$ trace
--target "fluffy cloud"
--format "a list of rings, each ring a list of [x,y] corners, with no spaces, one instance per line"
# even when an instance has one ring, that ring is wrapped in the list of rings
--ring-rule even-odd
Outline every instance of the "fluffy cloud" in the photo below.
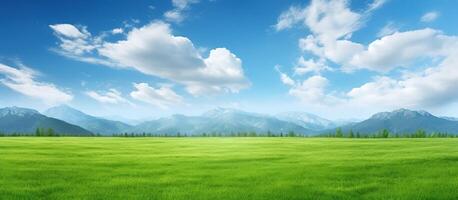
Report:
[[[87,31],[85,27],[82,27],[81,30],[74,26],[70,24],[58,24],[54,25],[49,26],[54,32],[61,42],[59,46],[62,51],[60,52],[77,55],[81,55],[85,53],[89,53],[97,47],[95,44],[89,41],[91,34]]]
[[[403,32],[397,32],[391,35],[386,36],[380,39],[376,40],[369,44],[366,50],[356,53],[352,57],[349,63],[352,66],[359,68],[366,68],[371,70],[384,72],[389,71],[397,67],[403,67],[407,66],[419,58],[426,57],[434,57],[447,55],[449,51],[456,47],[458,44],[457,38],[444,35],[439,31],[427,28],[425,29]]]
[[[299,40],[299,46],[303,52],[307,52],[317,57],[323,63],[330,61],[341,66],[343,70],[369,69],[376,72],[385,73],[400,67],[411,67],[418,61],[428,60],[432,63],[441,63],[437,65],[433,65],[421,72],[404,72],[403,76],[399,78],[390,77],[385,75],[375,77],[373,80],[339,95],[333,92],[326,91],[327,79],[318,75],[307,78],[303,82],[291,79],[288,75],[280,72],[281,79],[284,84],[290,86],[289,94],[307,103],[317,105],[323,105],[323,102],[332,102],[332,107],[360,108],[364,107],[369,108],[375,105],[386,108],[405,107],[416,108],[442,106],[458,100],[458,93],[454,87],[458,81],[458,71],[456,67],[458,63],[456,47],[458,46],[458,37],[445,35],[441,31],[428,28],[416,30],[401,32],[391,23],[387,24],[379,34],[379,38],[366,45],[351,41],[351,34],[361,26],[363,16],[382,5],[385,1],[374,1],[363,14],[350,11],[345,1],[314,0],[310,5],[302,10],[296,8],[288,10],[280,16],[278,22],[282,22],[281,27],[289,28],[296,23],[302,22],[313,33]],[[316,59],[307,60],[303,59],[304,65],[315,67],[295,68],[296,75],[301,70],[306,74],[316,68]],[[424,21],[431,21],[438,17],[437,12],[424,15]],[[349,21],[341,22],[341,15],[348,15]]]
[[[294,69],[295,74],[303,75],[309,73],[313,73],[317,74],[321,72],[321,71],[330,70],[331,70],[331,68],[325,64],[325,61],[321,59],[321,60],[316,61],[313,59],[311,59],[305,60],[304,57],[300,57],[297,63],[297,65]]]
[[[85,94],[99,102],[104,103],[116,104],[125,103],[133,105],[132,104],[132,103],[123,97],[122,98],[122,93],[115,89],[109,89],[109,90],[105,92],[87,91]]]
[[[0,75],[4,75],[5,79],[0,79],[0,83],[13,90],[27,96],[41,100],[48,104],[57,104],[64,103],[70,101],[73,97],[72,95],[59,89],[54,85],[49,83],[39,82],[35,80],[37,73],[29,68],[23,68],[19,69],[15,68],[2,64],[0,64]],[[72,31],[68,33],[74,34]]]
[[[173,105],[182,104],[183,100],[183,98],[172,90],[170,86],[162,86],[158,88],[155,88],[150,86],[146,83],[134,83],[135,91],[131,92],[130,96],[135,99],[161,108],[167,108]]]
[[[280,67],[282,66],[277,65],[276,64],[275,69],[280,75],[280,78],[283,84],[287,85],[288,86],[293,86],[295,85],[295,81],[290,77],[286,74],[282,72],[281,73]]]
[[[70,24],[58,24],[54,25],[50,25],[50,29],[51,27],[55,32],[58,35],[63,37],[72,38],[86,38],[90,36],[90,34],[84,27],[81,32],[79,29],[74,26]]]
[[[423,29],[404,32],[398,32],[393,23],[389,23],[383,28],[379,34],[382,38],[376,40],[372,42],[367,46],[350,40],[352,33],[360,28],[365,18],[369,12],[378,8],[386,2],[382,0],[377,0],[370,4],[365,12],[359,13],[350,10],[347,0],[313,0],[309,6],[301,9],[296,7],[292,7],[288,10],[279,16],[277,24],[277,31],[286,27],[290,27],[296,23],[302,23],[313,33],[299,40],[299,46],[302,51],[311,53],[323,60],[328,60],[342,66],[345,71],[357,69],[367,69],[380,72],[386,72],[399,67],[405,67],[419,59],[427,57],[432,57],[443,56],[446,51],[452,48],[456,43],[454,38],[444,35],[439,31],[427,28]],[[428,17],[432,18],[438,14],[431,13]]]
[[[421,20],[423,22],[431,22],[435,20],[439,17],[439,13],[435,11],[430,12],[426,13],[421,17],[420,21]]]
[[[345,0],[313,0],[309,6],[305,8],[294,6],[291,7],[280,15],[275,26],[277,30],[281,30],[289,28],[298,23],[301,23],[309,28],[311,32],[320,37],[319,39],[325,41],[340,38],[344,36],[350,36],[350,34],[360,26],[361,14],[353,12],[347,6],[348,2]]]
[[[203,58],[199,51],[188,38],[179,36],[172,35],[169,25],[161,22],[155,22],[139,29],[135,29],[130,32],[126,40],[115,42],[117,43],[106,43],[99,50],[100,55],[107,57],[112,61],[122,66],[131,67],[143,73],[171,80],[185,85],[188,92],[194,95],[199,95],[208,93],[225,91],[236,92],[249,86],[249,82],[244,77],[241,60],[225,48],[219,48],[211,50],[208,58]]]
[[[116,28],[111,31],[113,35],[114,34],[120,34],[124,33],[124,30],[121,28]]]
[[[172,0],[172,3],[174,7],[175,8],[164,13],[164,16],[167,21],[179,23],[183,21],[185,17],[183,13],[184,11],[188,9],[191,4],[197,3],[200,1],[198,0]]]
[[[348,95],[351,99],[357,103],[375,105],[398,106],[408,107],[441,106],[458,100],[458,90],[456,90],[456,83],[458,83],[458,54],[456,50],[437,66],[430,67],[421,73],[408,75],[398,80],[386,76],[378,77],[373,81],[351,90]]]
[[[90,52],[82,55],[77,51],[64,47],[64,42],[60,36],[61,41],[60,50],[70,57],[82,61],[106,65],[121,68],[132,68],[146,74],[170,80],[184,85],[187,91],[196,96],[210,93],[225,92],[236,92],[249,86],[249,81],[245,78],[242,66],[242,61],[236,56],[228,50],[224,48],[218,48],[211,50],[207,58],[203,57],[200,52],[188,38],[180,36],[173,35],[169,24],[166,23],[160,22],[154,22],[140,28],[135,28],[128,33],[126,39],[114,42],[101,41],[96,38],[89,38],[83,41],[94,47]]]
[[[277,22],[274,27],[278,31],[279,31],[290,28],[294,25],[304,20],[307,14],[305,9],[302,8],[297,6],[291,6],[288,10],[284,12],[278,17]]]
[[[318,75],[314,75],[305,80],[301,83],[296,84],[291,87],[289,91],[289,94],[301,100],[304,104],[319,105],[334,105],[342,101],[333,95],[334,94],[326,92],[326,88],[330,82],[325,77]]]

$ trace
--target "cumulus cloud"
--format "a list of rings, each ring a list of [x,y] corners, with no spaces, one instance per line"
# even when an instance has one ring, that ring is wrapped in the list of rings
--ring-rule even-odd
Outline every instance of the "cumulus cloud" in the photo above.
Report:
[[[458,45],[458,41],[456,37],[443,35],[442,32],[437,30],[427,28],[418,30],[402,32],[397,32],[374,41],[369,44],[366,50],[354,54],[349,62],[350,66],[369,69],[376,71],[386,72],[398,67],[406,67],[417,59],[424,57],[434,57],[447,55],[450,50],[454,49]]]
[[[371,109],[375,105],[381,109],[388,109],[403,107],[413,108],[436,107],[447,105],[458,101],[458,92],[455,87],[458,80],[458,54],[456,50],[458,43],[458,37],[446,35],[441,31],[429,28],[401,32],[391,21],[378,34],[379,38],[365,45],[351,40],[351,35],[362,26],[365,17],[373,10],[379,8],[386,1],[373,1],[364,12],[357,13],[350,10],[346,1],[332,0],[313,0],[308,7],[302,8],[292,7],[280,15],[277,22],[277,30],[289,28],[296,24],[305,25],[312,33],[299,40],[299,46],[302,51],[318,58],[306,60],[300,58],[300,63],[307,67],[294,67],[295,74],[304,75],[312,72],[316,74],[324,67],[317,65],[317,60],[323,63],[332,62],[340,66],[343,71],[350,71],[360,69],[366,69],[383,74],[374,77],[373,80],[353,88],[346,92],[338,93],[327,90],[328,80],[320,75],[311,76],[302,81],[293,79],[286,74],[279,71],[282,83],[290,87],[289,94],[310,105],[323,105],[323,102],[331,102],[332,108],[341,110],[358,108]],[[422,17],[423,22],[433,22],[440,14],[436,12],[429,12]],[[429,68],[413,72],[407,68],[417,66],[418,61],[425,63],[432,63]],[[403,75],[399,77],[390,77],[386,73],[399,68],[404,68]],[[339,21],[344,19],[349,21]]]
[[[110,89],[107,91],[103,92],[89,91],[85,92],[85,94],[97,101],[102,103],[119,104],[123,103],[132,104],[131,102],[123,97],[122,98],[122,93],[115,89]]]
[[[249,81],[245,78],[242,66],[242,61],[235,55],[226,48],[217,48],[210,51],[209,56],[205,58],[189,39],[185,37],[173,35],[169,24],[163,22],[157,21],[139,28],[134,28],[128,33],[126,39],[113,42],[90,40],[94,42],[85,41],[93,47],[90,54],[81,55],[62,46],[64,42],[61,38],[60,50],[66,52],[67,56],[82,61],[100,64],[120,68],[132,68],[145,74],[154,76],[173,81],[184,85],[187,91],[195,96],[221,92],[237,92],[242,89],[246,88],[250,85]]]
[[[2,64],[0,64],[0,75],[4,75],[4,79],[0,79],[0,83],[13,90],[27,96],[41,100],[48,104],[54,105],[58,104],[65,103],[72,100],[73,96],[69,93],[58,89],[55,85],[48,83],[36,81],[37,72],[25,67],[19,69]],[[75,33],[70,31],[69,34],[73,34]]]
[[[325,60],[321,59],[317,61],[313,59],[311,59],[305,60],[302,56],[298,59],[296,67],[294,69],[295,74],[303,75],[305,74],[312,73],[319,74],[321,71],[330,70],[332,69],[330,67],[326,65]]]
[[[430,22],[434,21],[439,17],[439,13],[435,11],[431,11],[431,12],[426,13],[422,16],[420,20],[423,22]]]
[[[364,21],[364,17],[370,12],[383,5],[387,1],[379,0],[373,1],[363,13],[358,13],[351,10],[348,5],[348,1],[342,0],[313,0],[307,7],[300,9],[296,7],[292,7],[280,15],[277,24],[280,27],[289,27],[297,23],[302,23],[313,33],[303,38],[299,39],[299,46],[302,51],[310,53],[322,60],[328,60],[341,66],[344,71],[351,71],[355,69],[367,69],[380,72],[387,72],[399,67],[405,67],[419,59],[427,57],[434,57],[441,56],[456,43],[453,38],[445,35],[440,31],[427,28],[423,29],[403,32],[398,32],[398,28],[392,23],[388,23],[379,33],[380,38],[367,45],[361,44],[350,40],[353,32],[359,29]]]
[[[291,7],[280,15],[275,26],[277,30],[281,30],[289,28],[296,24],[300,23],[308,27],[314,34],[318,36],[321,41],[330,40],[340,38],[344,36],[349,37],[351,33],[359,27],[362,16],[361,14],[351,11],[348,7],[348,1],[344,0],[313,0],[310,5],[304,8],[295,6]]]
[[[171,87],[166,85],[156,88],[150,86],[146,83],[134,83],[135,91],[131,92],[130,96],[135,99],[164,109],[174,105],[183,104],[183,98],[172,90]]]
[[[455,50],[437,66],[433,66],[420,73],[407,76],[400,79],[394,79],[386,76],[378,77],[374,80],[351,90],[347,95],[354,101],[362,104],[394,106],[393,105],[406,107],[441,106],[458,100],[458,90],[456,90],[456,84],[458,81],[458,54]]]
[[[308,78],[302,82],[294,85],[290,88],[289,93],[292,96],[297,98],[306,104],[313,105],[319,105],[323,106],[330,105],[334,105],[340,103],[341,99],[337,98],[332,92],[325,91],[329,83],[328,79],[319,75],[315,75]]]

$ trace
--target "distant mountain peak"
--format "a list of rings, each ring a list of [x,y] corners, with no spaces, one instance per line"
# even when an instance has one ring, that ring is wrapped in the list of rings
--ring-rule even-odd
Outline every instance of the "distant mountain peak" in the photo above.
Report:
[[[388,112],[382,112],[374,114],[371,118],[374,119],[390,119],[396,117],[408,118],[423,117],[421,116],[425,117],[434,116],[428,112],[422,110],[418,111],[411,110],[403,108]]]
[[[61,134],[86,135],[91,135],[91,132],[80,127],[55,118],[51,118],[39,113],[38,111],[32,109],[17,107],[9,107],[0,109],[0,130],[7,133],[32,133],[38,128],[52,128],[57,132]]]
[[[101,118],[89,115],[83,112],[71,107],[67,105],[62,105],[50,108],[45,112],[45,115],[75,124],[95,133],[105,133],[103,134],[119,133],[130,130],[131,126],[118,121],[114,121]]]
[[[217,108],[210,110],[202,114],[202,116],[209,117],[215,117],[222,116],[230,114],[248,114],[247,112],[233,108],[217,107]]]
[[[61,105],[49,108],[46,112],[56,111],[65,112],[73,112],[81,114],[84,113],[70,106],[63,104]]]
[[[32,115],[41,114],[37,111],[32,109],[19,107],[14,106],[12,107],[7,107],[0,109],[0,116],[12,115],[19,116],[28,116]]]

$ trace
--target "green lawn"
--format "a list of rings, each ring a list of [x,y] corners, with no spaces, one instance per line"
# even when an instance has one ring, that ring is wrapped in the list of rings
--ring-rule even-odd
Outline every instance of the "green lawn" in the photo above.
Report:
[[[0,199],[177,199],[207,199],[211,200],[230,199],[381,199],[458,199],[458,139],[349,139],[315,138],[99,138],[95,137],[83,138],[35,138],[31,137],[17,138],[6,138],[0,138]]]

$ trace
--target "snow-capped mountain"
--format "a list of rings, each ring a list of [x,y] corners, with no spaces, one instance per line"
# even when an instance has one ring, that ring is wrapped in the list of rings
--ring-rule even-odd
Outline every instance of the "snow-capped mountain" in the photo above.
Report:
[[[217,109],[211,110],[199,116],[194,116],[174,115],[170,117],[162,118],[140,124],[133,128],[135,132],[163,133],[172,134],[180,133],[185,134],[217,133],[226,134],[244,132],[248,132],[265,133],[270,132],[273,134],[287,133],[291,131],[301,134],[310,134],[312,131],[294,123],[281,120],[271,116],[247,112],[234,109],[218,108]]]

